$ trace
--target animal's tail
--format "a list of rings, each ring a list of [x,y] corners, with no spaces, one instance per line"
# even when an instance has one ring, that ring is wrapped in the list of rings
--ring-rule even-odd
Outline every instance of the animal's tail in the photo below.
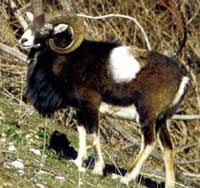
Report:
[[[182,59],[184,55],[183,52],[184,49],[186,45],[187,37],[187,31],[185,18],[182,11],[180,11],[180,16],[182,24],[182,26],[183,30],[182,28],[183,33],[182,40],[180,37],[178,38],[179,42],[179,48],[176,53],[176,56],[180,58],[181,59]]]

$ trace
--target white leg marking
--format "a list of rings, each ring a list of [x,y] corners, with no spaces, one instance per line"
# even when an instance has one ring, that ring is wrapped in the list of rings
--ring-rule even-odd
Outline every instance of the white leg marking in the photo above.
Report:
[[[165,184],[165,188],[175,188],[175,182],[174,165],[174,155],[172,150],[164,148],[159,136],[158,134],[158,142],[160,146],[162,153],[165,165],[166,175],[165,181],[166,180]]]
[[[187,83],[188,85],[189,79],[188,77],[183,77],[181,83],[179,87],[179,89],[177,93],[173,102],[173,106],[174,105],[178,102],[179,102],[180,98],[181,98],[185,91],[185,90]]]
[[[174,167],[174,163],[173,152],[172,150],[168,150],[166,149],[163,153],[165,165],[166,171],[166,179],[165,188],[175,188],[175,180]]]
[[[110,55],[109,64],[108,70],[109,70],[108,74],[111,75],[112,79],[117,83],[125,82],[129,82],[133,79],[136,78],[137,73],[139,72],[141,68],[140,64],[136,58],[130,53],[131,47],[124,46],[120,46],[113,49]]]
[[[78,155],[75,161],[73,162],[75,163],[79,170],[80,171],[84,172],[85,171],[87,170],[83,167],[82,166],[83,160],[87,157],[86,144],[86,130],[84,126],[77,126],[77,128],[79,135],[79,148]]]
[[[155,145],[155,143],[151,144],[153,145],[148,145],[144,146],[144,140],[142,136],[142,139],[141,148],[140,152],[137,157],[133,163],[131,167],[130,172],[128,172],[125,176],[121,178],[121,183],[128,185],[128,184],[131,180],[135,180],[139,173],[145,161],[148,157],[152,151]]]
[[[99,133],[98,136],[95,132],[93,135],[94,139],[93,145],[95,152],[96,158],[95,165],[93,171],[94,174],[103,175],[103,170],[105,166],[101,150],[100,140]]]

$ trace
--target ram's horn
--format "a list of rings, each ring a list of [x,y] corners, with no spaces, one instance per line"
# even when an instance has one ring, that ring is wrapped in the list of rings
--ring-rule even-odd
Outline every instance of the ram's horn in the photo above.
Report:
[[[47,23],[52,23],[54,26],[60,24],[66,24],[72,28],[73,30],[73,40],[69,45],[64,48],[63,48],[56,46],[56,45],[53,39],[49,39],[49,45],[52,50],[57,53],[62,54],[70,53],[71,52],[78,48],[81,44],[84,38],[84,21],[82,18],[78,17],[73,13],[69,12],[65,12],[60,14],[59,13],[51,18],[47,17],[46,20]]]

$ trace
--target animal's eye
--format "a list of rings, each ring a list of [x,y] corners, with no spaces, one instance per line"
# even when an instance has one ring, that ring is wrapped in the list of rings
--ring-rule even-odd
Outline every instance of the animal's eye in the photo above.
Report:
[[[48,23],[47,24],[46,23],[42,29],[41,28],[40,34],[42,35],[46,35],[50,34],[50,33],[53,29],[53,25]]]

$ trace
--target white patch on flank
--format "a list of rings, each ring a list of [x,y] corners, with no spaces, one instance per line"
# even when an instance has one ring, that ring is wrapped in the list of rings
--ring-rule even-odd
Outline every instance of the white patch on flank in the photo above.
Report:
[[[34,46],[34,40],[35,38],[33,34],[31,29],[27,29],[23,35],[22,36],[20,40],[19,39],[19,43],[23,46],[22,47],[26,48],[30,48]]]
[[[183,95],[185,91],[187,85],[189,81],[189,78],[184,76],[182,79],[181,83],[179,87],[179,89],[172,104],[174,105],[179,102],[180,99]]]
[[[124,46],[119,46],[121,47],[117,47],[112,50],[109,61],[110,63],[109,72],[110,70],[109,74],[111,74],[113,80],[117,83],[125,82],[129,82],[135,78],[136,78],[137,73],[140,71],[141,67],[139,62],[133,56],[129,51],[130,51],[130,47]]]

